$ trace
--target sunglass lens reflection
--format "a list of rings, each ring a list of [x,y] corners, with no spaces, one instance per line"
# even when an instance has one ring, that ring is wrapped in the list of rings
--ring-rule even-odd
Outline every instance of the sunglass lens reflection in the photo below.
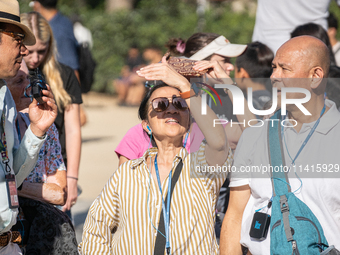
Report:
[[[188,108],[186,103],[185,100],[184,100],[181,98],[176,97],[178,98],[173,98],[173,101],[172,102],[176,109],[177,108],[179,110],[186,110]]]
[[[160,112],[164,111],[168,108],[170,103],[168,98],[157,98],[152,101],[152,103],[153,109],[158,112]],[[183,99],[179,97],[173,97],[172,102],[172,103],[176,109],[183,111],[187,109],[188,109],[188,107],[184,99]]]
[[[154,110],[160,112],[164,111],[168,108],[169,104],[169,100],[166,98],[156,98],[153,102],[153,106]]]

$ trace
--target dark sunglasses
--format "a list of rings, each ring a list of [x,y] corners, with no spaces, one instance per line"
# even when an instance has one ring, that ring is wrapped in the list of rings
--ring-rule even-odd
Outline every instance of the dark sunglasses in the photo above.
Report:
[[[151,104],[154,110],[158,112],[162,112],[166,110],[169,106],[171,102],[175,108],[181,111],[184,111],[188,109],[188,107],[184,99],[180,97],[178,97],[174,95],[172,98],[172,102],[169,101],[169,99],[165,97],[161,97],[153,99],[150,104]]]
[[[22,44],[25,37],[25,34],[15,32],[7,31],[0,29],[0,33],[1,32],[9,36],[10,36],[16,40],[20,45]]]

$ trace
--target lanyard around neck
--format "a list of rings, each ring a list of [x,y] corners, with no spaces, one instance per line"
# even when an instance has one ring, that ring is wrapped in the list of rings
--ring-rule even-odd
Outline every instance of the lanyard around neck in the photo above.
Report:
[[[320,121],[321,117],[324,113],[326,109],[326,105],[324,104],[323,108],[318,119],[313,126],[311,130],[303,143],[300,148],[296,155],[292,161],[291,165],[294,165],[296,160],[305,146],[316,129]],[[281,132],[284,138],[283,127],[282,125]],[[282,116],[282,119],[286,118],[284,117],[286,116]],[[287,145],[286,144],[287,153],[288,151]]]
[[[165,203],[163,197],[162,188],[160,178],[157,161],[157,156],[156,154],[154,163],[155,165],[155,170],[156,172],[159,189],[161,193],[162,198],[162,202],[163,214],[165,228],[166,234],[166,249],[169,250],[170,250],[169,230],[169,225],[170,221],[169,216],[170,211],[171,185],[172,174],[172,170],[170,171],[169,176],[168,188],[167,201],[167,206],[165,209]]]
[[[11,173],[11,169],[8,163],[9,163],[8,153],[7,149],[7,145],[5,131],[5,115],[4,111],[2,111],[1,120],[1,124],[2,130],[3,132],[1,136],[0,147],[2,162],[5,166],[4,170],[6,175]]]

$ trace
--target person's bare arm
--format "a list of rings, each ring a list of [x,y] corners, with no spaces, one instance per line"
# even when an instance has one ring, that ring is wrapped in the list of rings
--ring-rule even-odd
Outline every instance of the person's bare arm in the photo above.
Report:
[[[236,187],[230,187],[230,196],[228,208],[225,216],[223,222],[221,231],[220,244],[220,255],[242,255],[242,250],[240,242],[241,232],[241,228],[243,213],[251,194],[249,184],[244,186]]]
[[[80,77],[79,72],[78,70],[74,70],[75,75],[81,87],[80,81]]]
[[[129,159],[124,156],[120,155],[119,158],[119,163],[118,167],[124,163],[129,160]]]
[[[47,179],[47,183],[36,183],[24,182],[21,190],[18,190],[18,195],[24,197],[45,202],[56,205],[64,205],[66,201],[67,194],[66,189],[67,188],[66,183],[66,171],[56,171],[56,174],[50,175]]]
[[[68,192],[66,204],[63,208],[64,212],[65,211],[70,209],[72,205],[76,202],[78,194],[77,191],[77,181],[78,175],[80,159],[81,149],[81,138],[80,119],[79,104],[71,104],[65,112],[64,119],[65,117],[65,127],[67,164],[66,168],[67,170],[67,194]]]
[[[243,131],[242,130],[238,125],[235,125],[231,126],[229,122],[224,128],[228,139],[229,147],[233,150],[235,150],[239,140],[241,136]]]

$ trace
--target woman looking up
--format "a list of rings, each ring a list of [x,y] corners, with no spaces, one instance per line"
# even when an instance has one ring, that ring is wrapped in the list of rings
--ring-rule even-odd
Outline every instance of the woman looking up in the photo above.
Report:
[[[84,226],[82,242],[79,247],[82,254],[149,254],[182,254],[218,254],[218,246],[214,230],[216,202],[220,188],[227,177],[228,171],[221,172],[200,171],[210,166],[228,168],[232,162],[232,154],[222,125],[213,126],[213,120],[217,118],[216,114],[207,106],[207,115],[201,115],[201,96],[191,96],[190,90],[191,86],[188,80],[179,74],[166,63],[164,56],[162,62],[142,68],[138,74],[148,80],[160,80],[164,83],[151,88],[140,105],[139,112],[143,129],[153,137],[156,146],[147,150],[141,158],[128,161],[120,166],[113,174],[100,195],[91,206]],[[190,114],[194,117],[205,138],[197,152],[189,154],[183,146],[183,137],[189,128],[190,122]]]

